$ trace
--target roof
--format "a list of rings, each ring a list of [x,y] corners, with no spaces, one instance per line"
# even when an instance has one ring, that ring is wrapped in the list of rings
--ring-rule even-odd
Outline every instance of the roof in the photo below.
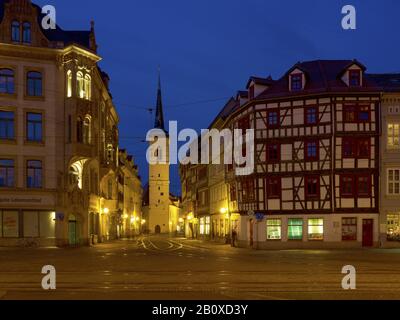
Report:
[[[400,73],[389,73],[387,74],[366,74],[366,78],[367,76],[370,81],[374,81],[382,90],[384,92],[400,92]]]
[[[240,107],[240,105],[239,101],[238,101],[232,97],[226,102],[226,103],[224,106],[215,118],[210,125],[209,130],[217,120],[221,118],[221,119],[225,120],[231,113]]]
[[[266,77],[268,78],[264,78],[253,76],[251,76],[248,81],[247,85],[246,86],[247,90],[249,88],[251,83],[253,82],[256,84],[264,86],[269,86],[273,84],[274,82],[274,81],[271,76]]]
[[[65,46],[72,44],[76,44],[82,46],[87,49],[91,50],[91,46],[90,39],[93,30],[81,31],[69,31],[63,30],[60,26],[56,25],[56,30],[46,30],[41,27],[41,22],[45,14],[42,14],[42,10],[41,7],[33,3],[32,2],[32,6],[36,8],[38,12],[37,22],[40,29],[45,36],[49,41],[56,42],[63,42]],[[5,4],[10,2],[10,0],[0,0],[0,24],[4,16]]]

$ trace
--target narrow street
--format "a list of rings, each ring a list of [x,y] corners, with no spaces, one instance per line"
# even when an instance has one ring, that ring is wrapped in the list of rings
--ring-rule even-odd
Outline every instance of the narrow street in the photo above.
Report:
[[[260,299],[264,300],[297,299],[400,299],[400,250],[383,250],[379,249],[365,250],[328,251],[324,250],[260,251],[233,248],[229,246],[192,240],[152,236],[129,241],[121,241],[99,245],[93,248],[61,249],[51,248],[27,249],[0,248],[0,299],[184,299]],[[41,289],[41,270],[44,265],[53,265],[57,271],[57,290],[49,292]],[[341,287],[342,276],[341,271],[344,265],[354,265],[357,271],[357,291],[344,291]]]

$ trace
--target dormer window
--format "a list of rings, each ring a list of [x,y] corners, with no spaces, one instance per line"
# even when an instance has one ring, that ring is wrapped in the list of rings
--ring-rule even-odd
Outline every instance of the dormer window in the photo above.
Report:
[[[291,91],[298,91],[302,90],[303,86],[303,77],[301,73],[297,74],[292,74],[291,77]]]
[[[361,86],[361,71],[359,70],[349,70],[349,86],[352,87],[357,87]]]
[[[11,27],[11,37],[13,42],[20,42],[20,23],[17,21],[13,21]]]
[[[22,39],[24,44],[30,44],[31,42],[31,24],[28,22],[24,22],[23,24],[22,31],[23,29],[22,35]]]

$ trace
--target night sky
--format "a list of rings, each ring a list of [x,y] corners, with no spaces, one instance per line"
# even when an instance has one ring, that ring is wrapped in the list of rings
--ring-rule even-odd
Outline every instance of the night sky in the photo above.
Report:
[[[281,0],[277,1],[257,0],[156,0],[128,1],[36,0],[37,5],[53,4],[57,10],[57,23],[65,30],[89,30],[90,20],[94,19],[99,52],[103,59],[100,65],[111,76],[111,89],[120,118],[120,147],[133,154],[145,184],[148,178],[145,154],[147,144],[142,142],[147,132],[154,124],[154,116],[145,109],[154,107],[156,99],[158,65],[162,67],[161,72],[165,119],[178,121],[180,130],[188,127],[198,130],[208,127],[227,99],[245,86],[250,75],[279,77],[298,61],[318,59],[351,59],[356,58],[367,66],[369,72],[400,72],[400,47],[398,18],[400,14],[400,0],[355,0],[337,1],[307,0],[297,1]],[[348,3],[357,8],[357,31],[344,31],[341,27],[341,8]],[[178,171],[176,167],[171,167],[171,192],[180,193]]]

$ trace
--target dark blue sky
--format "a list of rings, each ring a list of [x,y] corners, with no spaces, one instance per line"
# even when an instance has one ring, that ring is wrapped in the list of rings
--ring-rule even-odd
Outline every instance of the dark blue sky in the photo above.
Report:
[[[145,155],[146,145],[140,141],[155,121],[145,108],[153,107],[156,101],[157,69],[161,65],[165,118],[169,120],[178,120],[180,128],[190,127],[197,130],[207,127],[228,98],[239,89],[243,89],[250,75],[280,77],[289,67],[298,61],[317,59],[348,59],[356,58],[366,65],[369,72],[400,72],[400,49],[399,32],[400,0],[352,0],[340,1],[304,0],[300,1],[288,0],[168,0],[124,1],[36,0],[38,5],[53,4],[57,10],[57,23],[64,29],[90,29],[90,18],[95,20],[99,54],[104,58],[100,65],[111,75],[111,86],[115,103],[121,118],[120,126],[121,146],[134,155],[144,181],[148,179]],[[357,8],[357,31],[344,31],[341,27],[341,8],[348,3]],[[172,168],[172,191],[180,192],[179,180],[176,166]]]

